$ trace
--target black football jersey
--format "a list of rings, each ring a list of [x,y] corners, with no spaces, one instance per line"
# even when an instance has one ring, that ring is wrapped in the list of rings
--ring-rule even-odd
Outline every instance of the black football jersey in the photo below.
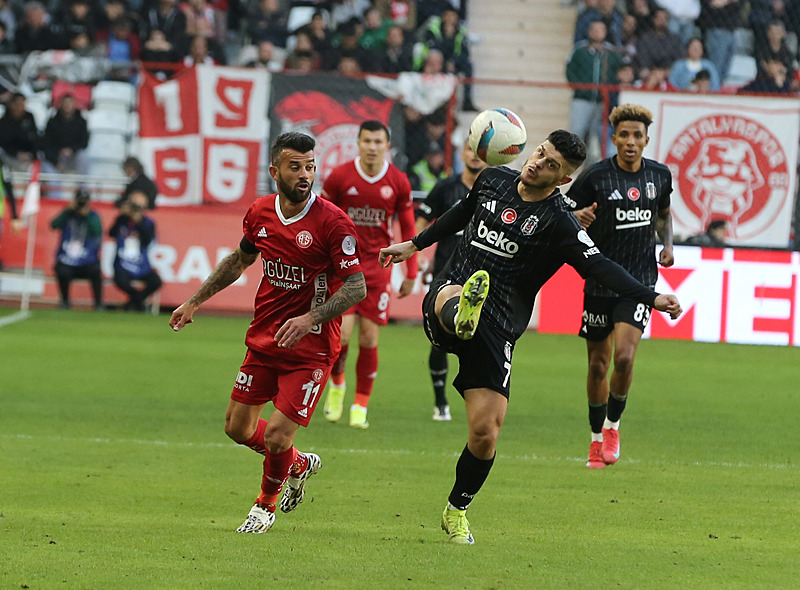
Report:
[[[672,177],[668,167],[650,159],[643,158],[641,168],[636,172],[628,172],[619,167],[615,155],[591,166],[577,178],[564,197],[565,205],[575,211],[597,202],[596,220],[588,227],[588,234],[606,256],[618,263],[645,285],[654,286],[658,277],[657,263],[655,253],[657,212],[670,207],[672,188]],[[599,296],[612,296],[616,294],[589,278],[584,289],[587,294]]]
[[[438,182],[417,209],[417,216],[432,222],[465,197],[470,190],[461,180],[460,175],[454,175]],[[445,266],[455,249],[462,232],[446,237],[438,242],[434,257],[433,274],[438,275]]]
[[[626,296],[652,305],[656,294],[635,280],[626,272],[603,256],[573,215],[563,207],[562,196],[558,188],[544,200],[533,202],[522,200],[517,191],[519,172],[505,167],[493,167],[482,172],[469,194],[413,240],[419,248],[423,248],[463,228],[463,234],[442,276],[461,285],[477,270],[486,270],[490,276],[489,295],[483,307],[481,323],[487,322],[506,339],[515,341],[525,330],[529,322],[537,293],[545,282],[565,263],[571,264],[583,276],[601,276],[605,282]]]

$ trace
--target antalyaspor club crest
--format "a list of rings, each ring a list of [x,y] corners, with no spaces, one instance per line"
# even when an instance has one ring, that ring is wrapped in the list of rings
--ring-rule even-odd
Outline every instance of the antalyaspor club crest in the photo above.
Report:
[[[790,180],[785,153],[781,145],[768,129],[753,119],[736,115],[711,115],[697,120],[685,128],[676,138],[670,149],[665,163],[670,169],[681,198],[693,219],[680,219],[681,223],[702,233],[711,220],[722,219],[728,222],[730,237],[745,239],[755,236],[773,222],[788,194]]]

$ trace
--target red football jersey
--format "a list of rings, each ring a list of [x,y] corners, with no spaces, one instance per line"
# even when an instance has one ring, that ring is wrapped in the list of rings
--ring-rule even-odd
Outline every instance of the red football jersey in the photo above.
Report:
[[[255,299],[255,314],[245,337],[248,348],[294,361],[329,357],[333,362],[340,349],[340,318],[318,325],[292,349],[278,348],[273,337],[286,320],[300,316],[325,302],[341,285],[344,277],[361,271],[355,228],[352,222],[342,211],[326,200],[313,195],[302,212],[292,218],[285,218],[280,210],[277,193],[259,198],[252,204],[243,221],[243,228],[246,239],[257,247],[261,256],[263,274]]]
[[[337,167],[330,173],[324,184],[322,195],[342,209],[354,222],[358,234],[361,263],[366,273],[373,274],[380,268],[378,261],[379,250],[393,243],[392,229],[393,217],[397,215],[402,228],[404,241],[414,236],[414,216],[410,182],[405,174],[392,164],[385,162],[380,172],[372,177],[366,175],[358,164],[360,157]],[[407,278],[416,278],[416,256],[407,263]]]

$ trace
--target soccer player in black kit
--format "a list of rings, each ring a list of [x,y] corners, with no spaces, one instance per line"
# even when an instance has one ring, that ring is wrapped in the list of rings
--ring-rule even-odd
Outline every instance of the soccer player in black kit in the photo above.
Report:
[[[682,311],[675,295],[660,295],[635,280],[621,267],[602,255],[575,217],[565,207],[558,187],[572,179],[568,176],[581,165],[587,155],[584,144],[576,134],[557,129],[535,149],[520,172],[504,167],[489,168],[481,173],[467,196],[412,240],[381,249],[379,259],[382,264],[402,262],[418,251],[462,229],[464,233],[444,272],[437,276],[423,302],[424,328],[433,345],[456,354],[461,364],[454,385],[464,399],[470,435],[456,466],[456,479],[442,516],[442,526],[452,543],[470,544],[474,543],[465,512],[488,476],[494,460],[497,440],[507,409],[514,344],[527,327],[536,295],[544,283],[565,263],[575,267],[583,276],[596,278],[620,294],[677,317]]]
[[[572,185],[563,201],[573,210],[591,238],[605,255],[619,264],[638,280],[651,288],[655,285],[658,275],[655,253],[657,234],[663,245],[657,262],[668,268],[674,263],[672,218],[670,213],[671,173],[666,166],[641,156],[649,140],[648,128],[652,121],[652,112],[638,105],[626,104],[614,108],[609,117],[614,133],[612,140],[617,148],[617,154],[586,169]],[[584,308],[579,335],[586,339],[588,356],[587,386],[591,443],[586,467],[597,469],[616,463],[620,457],[619,424],[631,386],[635,354],[651,312],[650,305],[616,294],[590,276],[584,286]],[[614,367],[609,381],[607,375],[613,355]]]
[[[463,171],[438,182],[417,209],[416,229],[417,235],[428,227],[433,221],[463,199],[468,193],[480,172],[486,168],[487,164],[477,156],[469,145],[469,141],[465,140],[461,155],[464,166]],[[451,421],[450,410],[445,390],[448,371],[447,351],[431,346],[429,357],[429,370],[434,389],[435,401],[433,421]],[[441,240],[437,245],[431,275],[436,276],[442,271],[456,247],[462,234],[458,233]]]

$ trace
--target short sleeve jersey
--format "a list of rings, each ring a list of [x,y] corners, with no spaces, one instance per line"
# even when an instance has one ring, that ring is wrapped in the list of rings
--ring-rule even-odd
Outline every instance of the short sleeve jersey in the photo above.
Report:
[[[616,155],[595,164],[582,173],[570,188],[564,199],[566,206],[573,210],[584,208],[596,202],[595,220],[588,229],[588,234],[606,256],[619,264],[645,285],[654,286],[658,277],[655,253],[657,212],[671,207],[672,179],[669,169],[656,161],[644,158],[640,168],[636,173],[626,171],[618,166]],[[616,294],[589,278],[585,285],[585,293],[598,296],[615,296]]]
[[[522,200],[517,191],[519,172],[505,167],[494,167],[483,171],[461,206],[473,212],[443,276],[461,285],[477,270],[487,270],[490,276],[489,295],[484,305],[481,322],[489,324],[507,340],[516,341],[528,326],[537,293],[548,279],[566,262],[584,276],[592,273],[592,266],[607,260],[581,227],[574,215],[565,210],[560,191],[556,190],[544,200],[533,202]]]
[[[366,175],[359,165],[359,157],[335,168],[325,181],[322,195],[342,209],[350,218],[355,225],[358,237],[362,265],[366,275],[382,270],[378,262],[378,256],[380,249],[392,243],[392,218],[401,211],[413,207],[410,184],[407,176],[394,165],[386,162],[379,173],[371,177]]]
[[[453,175],[437,183],[423,202],[418,205],[417,216],[425,219],[429,222],[433,221],[465,197],[470,190],[461,180],[460,175]],[[445,266],[454,251],[461,236],[462,232],[445,238],[437,243],[434,260],[433,275],[438,274]]]
[[[354,225],[342,211],[325,200],[312,195],[303,211],[291,218],[284,217],[281,211],[277,194],[258,198],[251,206],[243,220],[244,237],[259,250],[263,274],[255,299],[255,313],[246,336],[246,343],[249,348],[295,362],[306,360],[327,358],[333,361],[340,350],[340,317],[316,326],[292,349],[278,349],[274,339],[275,333],[287,319],[300,316],[323,303],[341,286],[343,278],[361,270]]]

